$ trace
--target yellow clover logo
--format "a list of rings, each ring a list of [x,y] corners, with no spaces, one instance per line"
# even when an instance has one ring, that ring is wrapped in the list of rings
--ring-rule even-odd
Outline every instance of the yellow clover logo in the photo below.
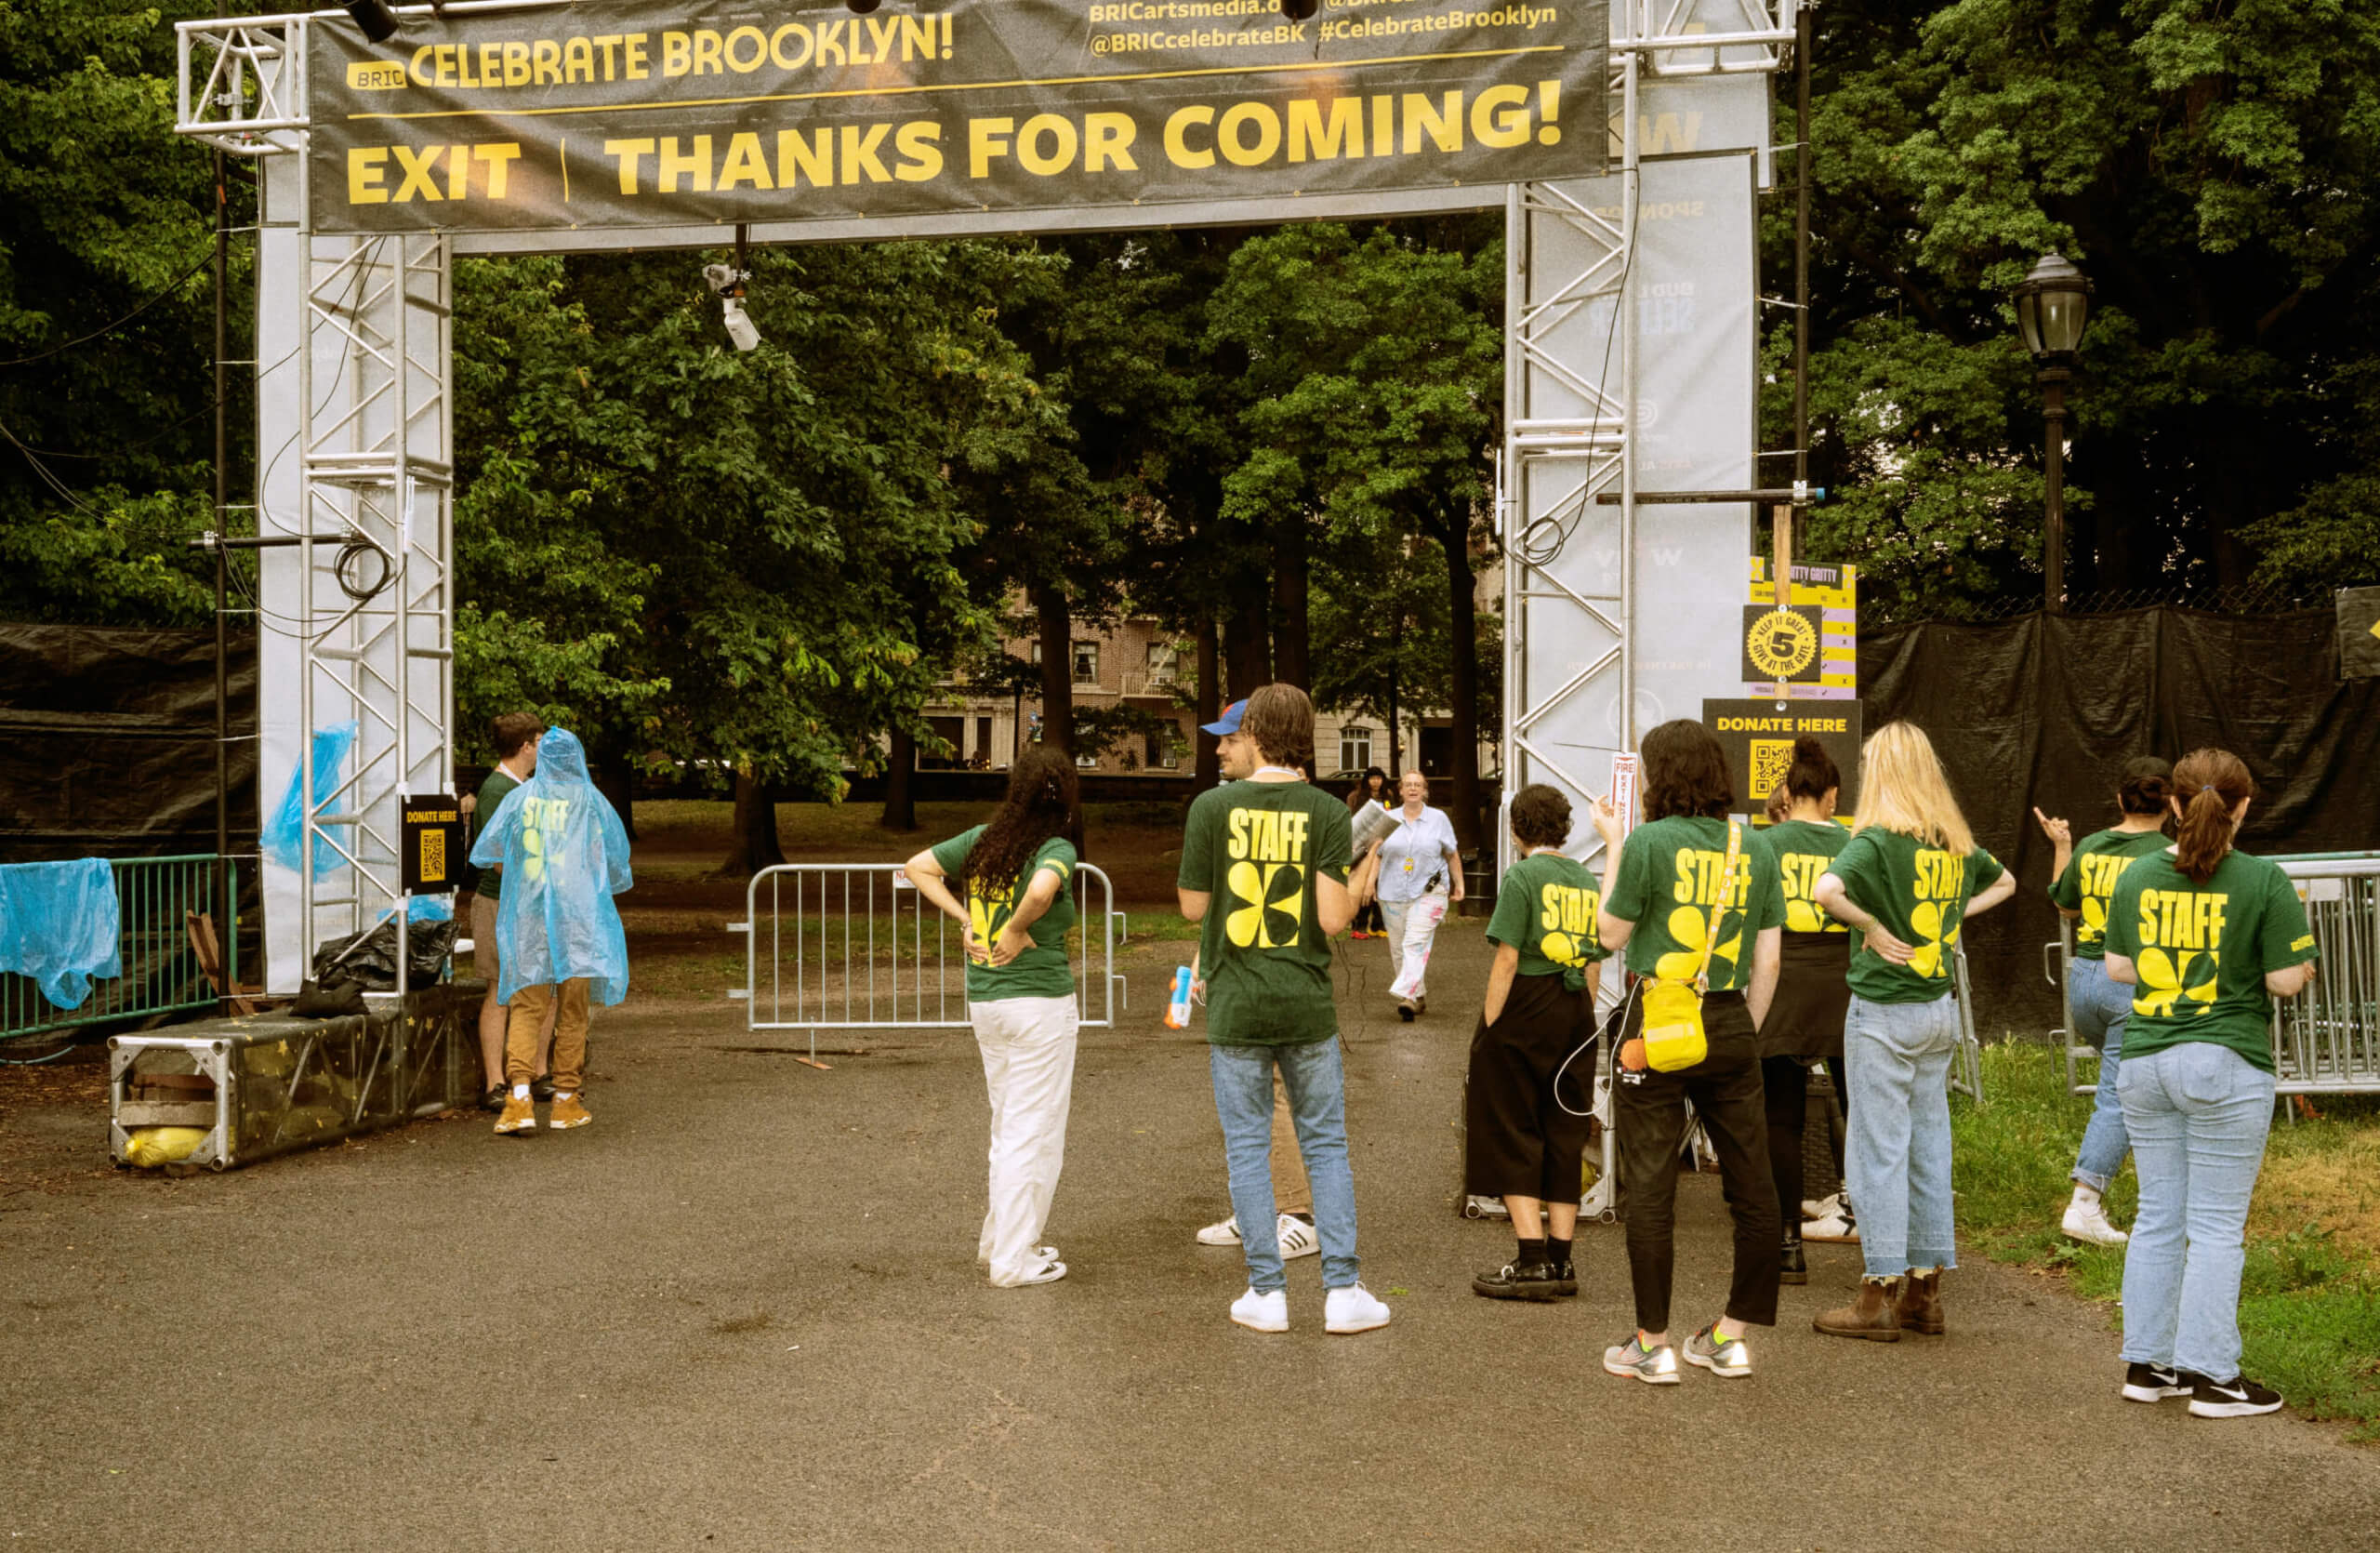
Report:
[[[1911,915],[1911,925],[1919,939],[1908,968],[1924,977],[1940,977],[1947,975],[1947,953],[1956,946],[1960,931],[1959,922],[1951,921],[1946,932],[1944,926],[1945,911],[1940,902],[1919,902]]]
[[[525,880],[533,883],[541,879],[546,867],[541,833],[536,827],[525,827],[522,831],[523,858],[522,864],[522,874]]]
[[[2082,924],[2078,935],[2079,942],[2095,943],[2103,940],[2108,923],[2109,902],[2099,897],[2086,895],[2082,899],[2081,919]]]
[[[1224,924],[1229,941],[1239,947],[1274,948],[1293,946],[1299,939],[1302,912],[1302,872],[1295,866],[1279,864],[1260,866],[1250,861],[1234,862],[1226,877],[1226,888],[1236,902],[1246,903],[1229,912]]]
[[[2147,1015],[2202,1015],[2207,1012],[2216,998],[2219,954],[2213,951],[2179,951],[2175,956],[2161,948],[2145,948],[2137,961],[2140,989],[2133,1000],[2135,1012]],[[2186,1001],[2198,1006],[2177,1008],[2176,1003]]]
[[[1787,914],[1785,925],[1788,931],[1798,933],[1814,933],[1823,931],[1831,925],[1814,902],[1798,898],[1787,900]]]
[[[1667,922],[1668,936],[1680,946],[1678,950],[1662,955],[1656,962],[1655,976],[1662,980],[1687,981],[1697,976],[1706,936],[1706,918],[1703,909],[1688,906],[1673,910]],[[1742,940],[1741,918],[1738,919],[1736,936],[1723,939],[1712,951],[1712,959],[1727,961],[1730,973],[1739,962]],[[1714,980],[1725,981],[1726,973],[1713,972]]]

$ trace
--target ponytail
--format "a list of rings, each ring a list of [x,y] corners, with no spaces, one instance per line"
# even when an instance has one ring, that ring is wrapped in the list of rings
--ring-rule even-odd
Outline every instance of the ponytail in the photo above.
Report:
[[[1818,800],[1841,788],[1841,775],[1836,763],[1818,737],[1804,735],[1794,740],[1792,764],[1783,784],[1786,793],[1795,799]]]
[[[2168,801],[2175,792],[2172,765],[2161,759],[2153,756],[2139,756],[2127,763],[2119,790],[2119,803],[2122,813],[2134,816],[2163,816],[2169,813]]]
[[[2252,776],[2243,763],[2228,751],[2206,747],[2190,752],[2173,769],[2172,781],[2181,811],[2176,839],[2177,868],[2195,883],[2204,885],[2232,846],[2232,812],[2254,791]]]

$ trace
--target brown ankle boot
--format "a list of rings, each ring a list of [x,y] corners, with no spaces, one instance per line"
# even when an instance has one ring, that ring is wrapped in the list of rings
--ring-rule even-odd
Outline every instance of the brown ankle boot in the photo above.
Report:
[[[1822,1312],[1814,1318],[1814,1329],[1825,1334],[1883,1342],[1897,1342],[1901,1332],[1895,1311],[1897,1279],[1865,1278],[1853,1305]]]
[[[1912,1268],[1903,1281],[1894,1311],[1901,1329],[1927,1335],[1941,1335],[1945,1330],[1940,1287],[1942,1268],[1938,1267],[1923,1274]]]

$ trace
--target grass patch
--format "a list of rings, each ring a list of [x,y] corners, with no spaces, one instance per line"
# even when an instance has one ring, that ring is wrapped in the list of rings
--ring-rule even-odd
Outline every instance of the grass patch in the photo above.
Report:
[[[2380,1442],[2380,1353],[2370,1334],[2380,1328],[2380,1103],[2357,1099],[2321,1102],[2321,1120],[2275,1123],[2251,1215],[2240,1315],[2246,1372],[2284,1393],[2294,1409],[2310,1417],[2350,1420],[2355,1441]],[[2066,1094],[2061,1054],[2042,1044],[2010,1042],[1984,1051],[1985,1108],[1954,1101],[1959,1222],[1965,1241],[1996,1260],[2061,1272],[2083,1297],[2111,1303],[2121,1298],[2123,1250],[2077,1245],[2060,1235],[2056,1224],[2070,1192],[2069,1171],[2091,1109],[2089,1098]],[[2128,1167],[2106,1194],[2111,1218],[2129,1224],[2136,1208],[2135,1182]]]

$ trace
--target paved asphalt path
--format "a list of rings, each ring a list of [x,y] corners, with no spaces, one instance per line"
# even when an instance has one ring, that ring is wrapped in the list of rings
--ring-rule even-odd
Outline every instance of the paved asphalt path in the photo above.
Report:
[[[1317,1259],[1292,1263],[1290,1333],[1260,1337],[1224,1318],[1243,1281],[1236,1253],[1197,1248],[1191,1231],[1227,1211],[1201,1041],[1156,1023],[1162,974],[1187,946],[1159,945],[1134,955],[1130,1026],[1086,1034],[1052,1235],[1074,1271],[1059,1285],[995,1291],[975,1271],[985,1109],[973,1046],[962,1032],[893,1033],[823,1074],[750,1047],[729,1003],[632,1008],[599,1016],[592,1129],[499,1141],[477,1115],[211,1178],[93,1177],[2,1212],[0,1545],[31,1549],[1216,1548],[2362,1548],[2380,1536],[2380,1454],[2291,1416],[2218,1423],[2124,1402],[2108,1319],[2038,1279],[1977,1264],[1950,1281],[1950,1336],[1882,1347],[1816,1337],[1808,1318],[1856,1280],[1851,1250],[1813,1247],[1813,1284],[1791,1291],[1751,1378],[1655,1388],[1605,1375],[1598,1355],[1630,1326],[1618,1229],[1581,1239],[1580,1299],[1541,1307],[1475,1299],[1466,1279],[1504,1257],[1505,1230],[1453,1216],[1456,1092],[1485,962],[1472,921],[1449,925],[1430,1016],[1408,1029],[1388,1015],[1384,947],[1354,946],[1368,988],[1344,999],[1366,1280],[1396,1311],[1391,1328],[1349,1339],[1323,1335]],[[1686,1184],[1677,1326],[1707,1321],[1724,1291],[1725,1224],[1714,1177]]]

